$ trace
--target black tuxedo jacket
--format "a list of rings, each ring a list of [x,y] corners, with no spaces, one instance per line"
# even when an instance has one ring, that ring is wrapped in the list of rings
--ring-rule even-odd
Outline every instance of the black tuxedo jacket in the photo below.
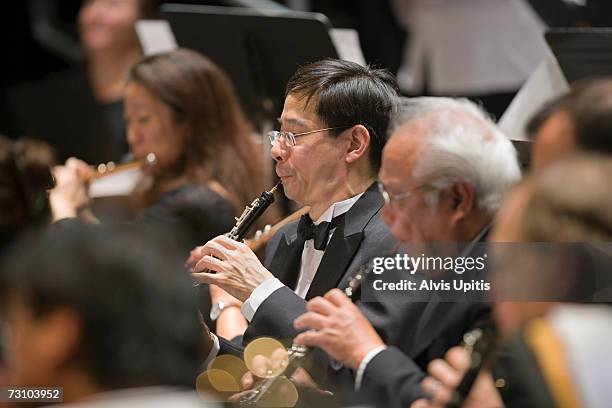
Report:
[[[481,302],[446,302],[433,299],[429,302],[401,303],[384,302],[359,304],[361,309],[389,347],[377,355],[369,362],[363,376],[359,399],[371,400],[376,406],[393,407],[408,407],[412,401],[423,396],[420,385],[425,376],[428,363],[437,358],[443,358],[448,349],[461,343],[464,334],[475,328],[490,328],[492,325],[489,305]]]
[[[420,385],[426,374],[427,365],[435,358],[443,358],[448,349],[461,343],[464,334],[475,328],[493,328],[490,313],[490,305],[484,302],[466,301],[448,302],[434,293],[428,302],[399,302],[382,299],[378,302],[359,303],[359,307],[389,347],[378,354],[369,362],[363,376],[360,395],[350,395],[347,399],[371,400],[374,405],[388,407],[407,407],[414,400],[423,396]],[[471,245],[465,255],[474,256],[484,247]],[[480,244],[485,242],[489,228],[488,226],[480,235],[477,240]],[[340,384],[346,390],[350,384]]]
[[[293,321],[306,311],[306,304],[309,299],[323,295],[328,291],[337,287],[343,288],[362,265],[375,256],[380,256],[389,252],[396,242],[379,216],[384,202],[374,183],[349,210],[336,228],[326,249],[316,274],[305,299],[300,298],[293,291],[299,275],[301,253],[304,247],[299,244],[297,233],[297,221],[287,225],[274,236],[267,246],[265,265],[285,286],[277,290],[262,303],[255,314],[244,336],[244,343],[261,336],[268,336],[283,340],[289,340],[295,337],[299,332],[293,328]]]

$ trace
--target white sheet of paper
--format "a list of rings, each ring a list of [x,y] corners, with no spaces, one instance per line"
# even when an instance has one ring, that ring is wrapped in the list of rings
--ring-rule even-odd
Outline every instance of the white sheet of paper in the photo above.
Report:
[[[93,198],[102,197],[123,196],[128,195],[133,191],[141,176],[142,172],[139,168],[133,168],[112,174],[92,181],[89,188],[89,195]]]
[[[525,128],[531,117],[548,102],[568,92],[570,88],[568,83],[554,55],[549,51],[544,59],[519,91],[501,118],[498,123],[500,127],[510,139],[519,140],[527,140]]]
[[[361,47],[357,31],[353,29],[343,29],[333,28],[328,31],[332,41],[337,51],[339,58],[345,60],[355,62],[361,65],[366,65],[365,59]]]
[[[177,49],[177,43],[168,21],[164,20],[139,20],[136,24],[136,31],[143,50],[146,56],[169,51]]]

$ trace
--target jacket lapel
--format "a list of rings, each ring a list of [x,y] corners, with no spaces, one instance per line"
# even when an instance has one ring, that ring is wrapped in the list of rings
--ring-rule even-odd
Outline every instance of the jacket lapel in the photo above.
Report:
[[[460,301],[458,305],[453,302],[446,302],[442,301],[436,292],[433,299],[429,300],[419,320],[419,324],[415,330],[415,338],[421,339],[418,343],[414,343],[409,355],[413,356],[417,356],[426,350],[435,339],[441,329],[448,325],[447,323],[457,319],[462,313],[457,311],[468,304]],[[476,236],[462,251],[461,256],[465,256],[472,257],[476,255],[475,251],[476,245],[486,243],[493,224],[488,224]]]
[[[332,236],[306,297],[307,300],[317,296],[321,296],[331,289],[337,287],[348,268],[364,237],[363,231],[369,222],[373,218],[383,205],[383,200],[374,183],[351,208],[337,227]]]
[[[286,233],[281,239],[268,268],[282,283],[291,288],[294,288],[297,282],[299,268],[303,249],[303,245],[299,245],[297,233],[289,234]]]

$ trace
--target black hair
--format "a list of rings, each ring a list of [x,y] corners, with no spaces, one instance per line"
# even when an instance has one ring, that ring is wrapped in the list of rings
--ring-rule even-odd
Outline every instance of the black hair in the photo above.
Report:
[[[544,123],[556,112],[562,111],[568,114],[574,127],[574,136],[577,147],[581,150],[595,153],[612,154],[612,79],[592,79],[580,81],[572,85],[572,89],[569,93],[550,102],[538,111],[530,120],[526,128],[528,134],[532,140]]]
[[[537,134],[546,121],[554,114],[559,111],[563,110],[564,99],[563,97],[559,97],[547,103],[536,112],[529,120],[526,125],[525,129],[529,140],[534,141]]]
[[[120,227],[86,226],[77,222],[57,225],[36,237],[30,237],[15,248],[5,261],[0,273],[0,299],[18,299],[26,305],[38,320],[60,307],[68,307],[76,312],[82,324],[80,343],[70,361],[85,368],[98,385],[106,389],[159,385],[194,386],[199,364],[203,361],[202,327],[197,317],[195,293],[187,273],[182,265],[183,260],[167,247],[161,248],[158,240]]]
[[[366,127],[370,134],[370,162],[374,172],[379,170],[381,162],[382,150],[387,140],[387,131],[392,113],[399,102],[399,90],[395,77],[387,70],[373,68],[348,61],[333,59],[327,59],[298,68],[288,83],[286,89],[286,95],[293,94],[304,96],[308,105],[312,98],[316,98],[316,113],[328,127],[338,127],[344,129],[332,131],[335,136],[348,127],[360,124]]]
[[[597,153],[608,154],[612,154],[612,80],[607,79],[590,82],[589,86],[586,86],[575,99],[574,103],[567,108],[573,120],[576,131],[576,144],[583,150]]]
[[[55,163],[53,151],[49,145],[41,141],[30,139],[22,139],[14,141],[0,135],[0,252],[6,244],[11,242],[27,227],[48,222],[51,216],[51,211],[46,191],[54,187],[54,183],[50,168]]]

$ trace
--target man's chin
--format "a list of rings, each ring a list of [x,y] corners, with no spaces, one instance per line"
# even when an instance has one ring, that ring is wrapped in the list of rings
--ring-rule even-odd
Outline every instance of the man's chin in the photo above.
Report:
[[[293,201],[297,201],[290,187],[283,185],[283,189],[285,196],[289,199]]]
[[[283,183],[283,188],[284,194],[287,198],[295,202],[302,207],[303,203],[302,197],[294,191],[290,185],[284,185]]]

